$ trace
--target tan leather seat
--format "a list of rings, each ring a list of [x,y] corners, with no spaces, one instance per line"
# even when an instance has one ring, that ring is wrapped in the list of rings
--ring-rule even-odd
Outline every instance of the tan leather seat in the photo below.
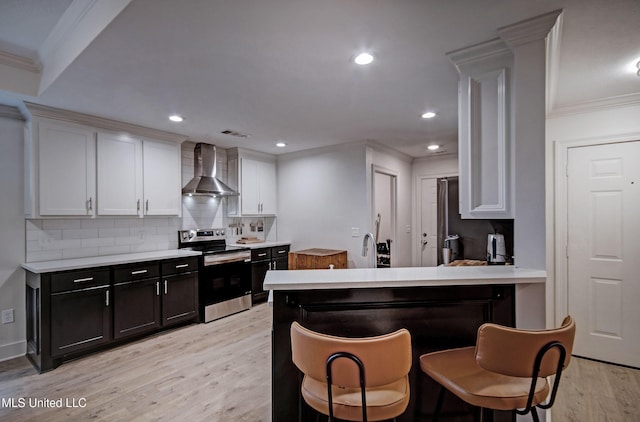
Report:
[[[545,409],[551,407],[555,398],[555,392],[563,369],[569,365],[575,333],[575,323],[571,317],[567,315],[560,328],[545,330],[524,330],[501,326],[496,324],[484,324],[478,330],[476,346],[429,353],[420,357],[420,365],[422,370],[445,388],[466,402],[478,407],[499,410],[515,410],[520,414],[526,414],[531,411],[534,421],[538,420],[536,406]],[[548,403],[543,403],[549,394],[550,386],[546,377],[555,374],[553,392]],[[436,418],[442,403],[440,398],[435,412]]]
[[[409,332],[405,329],[381,336],[361,338],[345,338],[318,333],[293,322],[291,328],[292,360],[304,375],[301,388],[302,396],[308,405],[322,414],[348,421],[376,421],[392,419],[402,414],[408,405],[410,394],[408,374],[412,364],[411,341]],[[360,375],[357,364],[349,357],[342,356],[334,359],[331,365],[331,395],[333,406],[329,408],[328,373],[328,361],[335,353],[344,353],[357,358],[362,364],[364,371],[365,400],[366,404],[364,411]]]

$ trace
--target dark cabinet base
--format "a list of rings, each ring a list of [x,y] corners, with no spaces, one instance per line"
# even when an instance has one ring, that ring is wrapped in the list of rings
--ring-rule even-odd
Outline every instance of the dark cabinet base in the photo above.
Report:
[[[27,271],[26,301],[27,317],[27,357],[40,373],[54,369],[63,362],[125,343],[180,324],[199,322],[198,289],[198,257],[171,259],[161,263],[157,261],[127,265],[109,266],[83,270],[75,270],[38,274]]]
[[[329,334],[350,337],[373,336],[391,332],[406,327],[412,335],[413,365],[410,375],[411,391],[411,400],[407,411],[397,421],[419,421],[434,410],[440,386],[421,372],[419,366],[419,356],[432,351],[474,345],[478,327],[485,322],[493,322],[513,326],[515,322],[514,285],[494,286],[454,286],[411,288],[356,289],[299,291],[274,291],[272,371],[272,420],[277,421],[315,421],[315,414],[303,401],[300,396],[301,374],[291,361],[290,326],[294,320],[310,329]],[[476,409],[467,405],[452,395],[446,395],[441,421],[473,421]],[[513,421],[512,412],[487,412],[485,420]]]

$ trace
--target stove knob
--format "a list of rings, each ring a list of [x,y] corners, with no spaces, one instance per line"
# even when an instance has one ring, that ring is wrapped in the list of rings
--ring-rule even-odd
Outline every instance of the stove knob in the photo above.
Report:
[[[220,235],[220,230],[216,230],[215,234],[218,236]]]
[[[224,228],[222,231],[221,229],[221,235],[224,236],[225,234]]]

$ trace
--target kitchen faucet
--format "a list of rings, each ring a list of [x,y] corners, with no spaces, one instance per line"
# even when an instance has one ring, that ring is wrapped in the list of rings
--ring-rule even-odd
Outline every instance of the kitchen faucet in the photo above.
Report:
[[[372,261],[372,268],[376,268],[377,259],[376,254],[377,250],[374,236],[370,231],[364,235],[362,249],[362,256],[367,256],[369,243],[373,244],[372,245],[372,255],[371,253]]]

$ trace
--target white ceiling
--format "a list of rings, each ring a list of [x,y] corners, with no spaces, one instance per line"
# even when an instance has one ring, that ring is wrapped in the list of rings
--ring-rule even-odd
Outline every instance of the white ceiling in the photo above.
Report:
[[[208,142],[224,147],[239,146],[276,154],[347,142],[374,140],[413,157],[429,156],[425,146],[438,142],[448,153],[457,151],[457,73],[445,53],[498,37],[496,29],[557,9],[564,9],[553,105],[558,110],[621,100],[639,101],[640,79],[632,70],[633,61],[640,60],[640,3],[636,0],[328,0],[216,0],[134,0],[37,96],[5,91],[0,97],[19,99],[184,134],[192,140]],[[0,50],[34,60],[38,66],[43,44],[66,9],[96,0],[0,0]],[[377,58],[369,67],[360,67],[351,62],[353,55],[363,49],[371,50]],[[252,135],[244,140],[219,133],[227,128]],[[166,118],[173,113],[183,114],[187,120],[176,125]],[[426,110],[436,110],[438,117],[426,121],[419,116]],[[279,139],[289,144],[284,150],[274,147]]]

